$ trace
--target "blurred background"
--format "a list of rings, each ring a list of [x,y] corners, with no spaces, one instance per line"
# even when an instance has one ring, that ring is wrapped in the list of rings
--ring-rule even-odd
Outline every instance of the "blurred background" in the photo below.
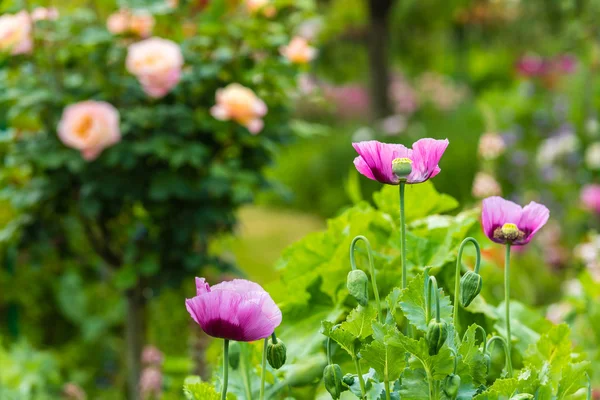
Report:
[[[448,138],[451,143],[440,164],[442,171],[434,183],[437,190],[456,198],[463,209],[476,207],[485,196],[500,195],[523,204],[533,199],[549,206],[552,217],[538,242],[518,255],[521,276],[515,292],[550,320],[584,327],[575,340],[598,357],[600,311],[596,303],[577,300],[585,290],[597,293],[600,276],[600,185],[600,124],[597,111],[600,101],[600,35],[596,21],[600,8],[599,0],[303,0],[299,1],[187,0],[0,0],[0,204],[0,399],[106,399],[139,398],[131,390],[140,381],[143,398],[180,398],[184,378],[193,373],[208,378],[218,352],[192,322],[182,303],[194,294],[193,276],[206,276],[211,283],[234,276],[245,276],[266,286],[279,280],[281,271],[274,266],[285,248],[308,234],[325,229],[326,221],[362,201],[369,201],[380,185],[359,176],[353,166],[353,141],[374,140],[410,145],[421,137]],[[113,103],[121,115],[122,141],[89,162],[55,137],[64,107],[90,98]],[[167,94],[154,99],[145,94],[134,74],[125,70],[128,47],[148,36],[168,38],[181,46],[184,61],[180,82]],[[209,111],[218,102],[215,93],[232,82],[249,87],[268,105],[263,131],[254,136],[234,121],[217,121]],[[119,30],[107,22],[119,10],[141,19]],[[32,35],[33,51],[14,53],[17,35]],[[490,251],[487,262],[500,266],[502,258]]]

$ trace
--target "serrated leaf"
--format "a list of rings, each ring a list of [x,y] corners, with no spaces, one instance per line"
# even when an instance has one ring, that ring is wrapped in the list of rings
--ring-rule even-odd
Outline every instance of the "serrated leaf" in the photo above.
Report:
[[[366,338],[373,333],[372,324],[373,320],[377,317],[377,310],[371,305],[365,307],[359,306],[350,313],[345,321],[341,324],[341,328],[348,332],[357,339],[361,340]]]
[[[429,400],[430,398],[428,380],[427,374],[424,369],[411,369],[407,368],[402,376],[402,382],[400,390],[400,396],[402,400]]]
[[[425,280],[425,274],[419,274],[409,281],[407,288],[402,291],[400,298],[400,306],[404,314],[411,324],[421,331],[425,332],[429,321],[426,320],[426,304],[424,288]],[[452,324],[452,305],[449,296],[445,296],[441,287],[438,291],[440,298],[440,314],[442,320],[446,321],[449,325]],[[432,311],[435,310],[433,306]],[[433,318],[433,311],[431,314]]]
[[[356,351],[355,347],[356,339],[353,335],[342,328],[329,321],[322,321],[321,333],[335,341],[341,347],[352,357],[356,356]]]
[[[571,363],[567,364],[563,370],[561,379],[559,383],[557,395],[558,400],[564,399],[578,391],[581,388],[586,387],[587,383],[587,377],[586,372],[590,366],[590,362],[586,361],[572,364]]]
[[[473,381],[476,386],[481,385],[486,383],[487,369],[487,364],[484,358],[484,354],[481,352],[477,343],[477,325],[473,324],[468,328],[463,337],[463,339],[458,349],[458,353],[461,357],[461,362],[465,364],[468,368],[468,374],[472,377]],[[478,340],[486,340],[485,338],[481,338]]]
[[[373,322],[373,331],[382,333],[372,342],[364,347],[360,352],[362,359],[366,361],[368,365],[374,368],[381,380],[387,376],[389,382],[393,382],[399,378],[405,366],[405,351],[399,347],[391,346],[387,343],[386,338],[394,335],[396,328],[395,326],[383,325],[377,322]]]
[[[183,390],[186,399],[191,400],[220,400],[221,396],[215,389],[213,386],[208,383],[201,381],[199,377],[189,377],[185,379]],[[233,399],[235,396],[227,394],[228,399]]]

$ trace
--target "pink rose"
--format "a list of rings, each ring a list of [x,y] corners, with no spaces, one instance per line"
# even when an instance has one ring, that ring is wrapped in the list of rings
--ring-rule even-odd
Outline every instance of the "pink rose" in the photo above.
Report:
[[[588,209],[597,213],[600,213],[600,184],[590,184],[583,187],[581,191],[580,197],[584,207]]]
[[[96,159],[103,150],[119,142],[121,138],[119,123],[119,112],[110,104],[105,102],[89,100],[81,102],[68,106],[64,111],[57,128],[59,139],[67,146],[81,151],[83,158],[88,161]]]
[[[291,62],[295,64],[306,64],[312,61],[316,57],[317,51],[315,48],[308,45],[308,41],[304,38],[300,37],[294,37],[288,45],[281,48],[281,54],[287,58]]]
[[[145,38],[150,36],[154,27],[155,22],[154,18],[151,14],[144,12],[138,12],[131,15],[129,19],[129,31],[140,37]]]
[[[118,35],[126,33],[129,29],[129,21],[130,15],[127,10],[120,10],[108,16],[107,23],[107,30],[113,34]]]
[[[126,62],[126,66],[128,71],[137,77],[142,86],[144,91],[151,97],[158,98],[165,96],[179,81],[184,60],[179,46],[174,42],[160,38],[154,37],[133,44],[129,46]]]
[[[234,82],[223,89],[219,89],[216,94],[216,105],[211,108],[211,115],[218,120],[233,120],[244,126],[253,134],[257,134],[263,129],[264,125],[262,118],[267,112],[267,105],[260,99],[256,95],[252,90]]]
[[[30,53],[32,49],[33,45],[31,34],[32,26],[32,22],[30,17],[27,12],[23,11],[16,14],[7,14],[0,16],[0,52],[6,52],[14,55]]]
[[[31,17],[33,21],[41,21],[43,20],[54,21],[58,19],[59,15],[58,9],[54,7],[45,8],[43,7],[37,7],[31,12]]]

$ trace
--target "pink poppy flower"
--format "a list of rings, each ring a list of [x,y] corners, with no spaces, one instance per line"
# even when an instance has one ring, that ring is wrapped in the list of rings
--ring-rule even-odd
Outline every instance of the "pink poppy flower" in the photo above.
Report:
[[[482,222],[484,232],[489,239],[497,243],[503,244],[510,243],[516,245],[524,245],[530,242],[533,237],[546,223],[549,217],[549,210],[543,205],[531,201],[527,206],[522,207],[515,203],[496,196],[483,199],[482,208]]]
[[[395,175],[392,169],[392,162],[397,159],[409,159],[413,170],[408,176],[406,183],[412,184],[421,183],[437,175],[441,170],[438,164],[449,143],[448,139],[440,140],[425,138],[413,143],[412,150],[400,144],[388,144],[375,141],[368,141],[353,143],[353,147],[360,155],[354,159],[355,167],[360,173],[370,179],[386,184],[396,185],[400,183],[400,179]]]
[[[211,287],[206,283],[204,278],[196,278],[197,296],[186,300],[186,308],[196,323],[198,323],[204,332],[211,336],[231,340],[248,342],[266,338],[271,335],[280,324],[282,319],[281,312],[268,293],[259,285],[248,280],[238,279],[222,282]]]
[[[583,187],[581,194],[581,200],[583,204],[586,208],[600,214],[600,185],[596,184],[591,184]]]

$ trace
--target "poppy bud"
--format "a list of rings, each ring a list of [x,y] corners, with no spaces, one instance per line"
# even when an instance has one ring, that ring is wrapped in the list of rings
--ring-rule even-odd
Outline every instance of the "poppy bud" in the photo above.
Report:
[[[270,366],[275,369],[279,369],[285,364],[286,360],[286,347],[284,343],[279,338],[274,345],[270,338],[267,345],[267,360]]]
[[[240,345],[237,341],[232,341],[229,345],[229,363],[230,367],[234,370],[237,370],[240,360]]]
[[[482,288],[482,279],[480,275],[472,271],[468,271],[460,280],[460,288],[461,302],[464,308],[468,307],[471,303],[479,294]]]
[[[364,306],[368,306],[368,278],[365,272],[361,270],[356,269],[349,272],[347,279],[347,288],[349,292],[357,301],[360,305]]]
[[[397,158],[392,161],[392,170],[394,174],[401,180],[405,181],[412,172],[412,161],[408,158]]]
[[[444,344],[447,338],[448,334],[448,327],[446,321],[439,321],[433,320],[428,324],[428,329],[426,335],[426,339],[428,343],[429,347],[429,356],[437,355]]]
[[[326,390],[328,391],[334,400],[339,399],[343,390],[342,389],[342,370],[338,364],[330,364],[325,367],[323,375],[323,378]]]
[[[450,374],[444,379],[443,386],[443,390],[447,397],[451,399],[455,399],[458,393],[461,382],[461,377],[455,374]]]

